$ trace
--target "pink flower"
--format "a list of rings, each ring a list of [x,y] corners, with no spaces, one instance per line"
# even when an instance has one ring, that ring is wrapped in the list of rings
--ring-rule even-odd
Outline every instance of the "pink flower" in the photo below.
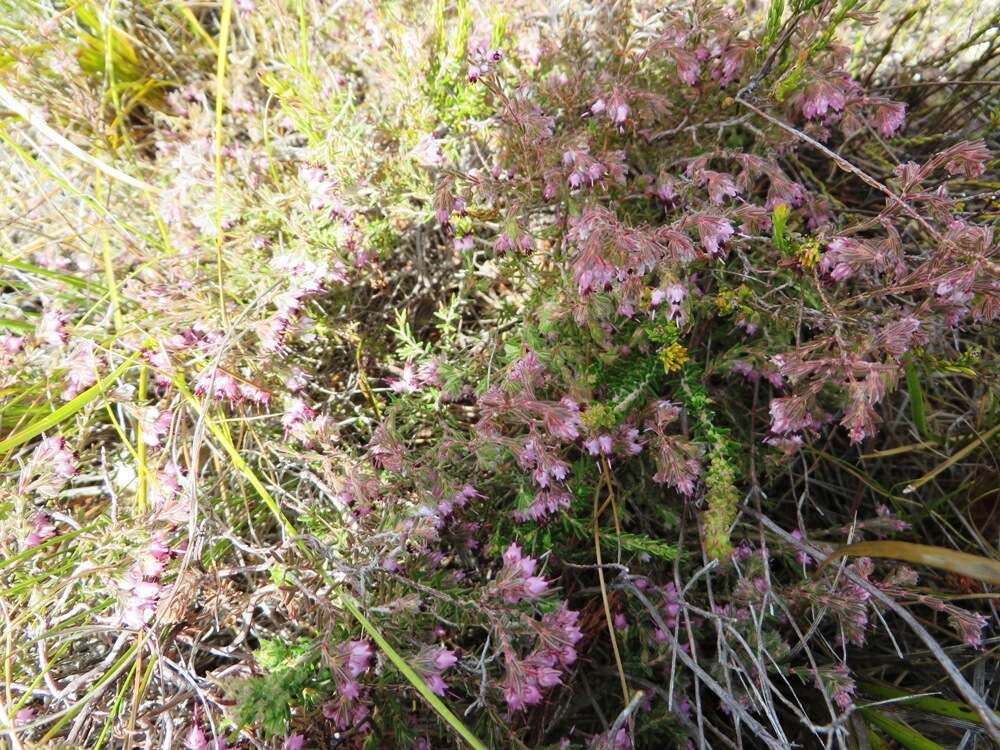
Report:
[[[73,477],[77,471],[77,462],[74,453],[66,447],[66,441],[60,435],[42,439],[35,448],[31,457],[22,469],[19,478],[18,490],[19,494],[35,493],[42,497],[54,497],[65,485],[67,480]]]
[[[433,660],[434,669],[441,671],[445,671],[456,664],[458,660],[454,651],[443,648],[437,648]]]
[[[26,549],[35,547],[48,539],[56,536],[57,532],[56,527],[52,524],[49,516],[44,513],[37,513],[34,518],[32,524],[32,530],[25,539],[22,546]]]
[[[874,113],[870,119],[872,125],[882,133],[885,137],[889,137],[902,127],[905,119],[906,103],[877,99]]]
[[[544,367],[538,359],[533,351],[528,350],[517,360],[511,364],[508,374],[508,380],[515,382],[519,382],[529,384],[538,384],[544,373]]]
[[[256,404],[260,406],[266,406],[270,403],[271,394],[267,391],[252,383],[246,382],[242,382],[238,384],[239,398],[245,401]]]
[[[611,434],[603,433],[587,440],[583,442],[584,447],[591,456],[610,455],[613,453],[613,439]]]
[[[974,648],[980,648],[982,644],[982,637],[983,631],[990,621],[984,614],[965,611],[956,607],[952,609],[949,615],[949,622],[955,630],[963,642]]]
[[[195,382],[194,393],[199,396],[206,396],[210,393],[216,401],[227,399],[234,403],[240,398],[240,392],[237,383],[233,377],[220,368],[205,368],[199,375]]]
[[[338,694],[336,699],[323,705],[322,713],[325,718],[334,722],[337,728],[342,731],[352,728],[361,733],[365,733],[371,729],[367,721],[371,710],[365,703],[361,702],[363,697],[359,691],[355,696],[353,689],[350,695],[345,694],[342,687],[338,687]]]
[[[81,340],[74,348],[70,355],[68,368],[64,380],[66,385],[62,394],[63,399],[68,401],[73,399],[80,393],[96,383],[100,364],[92,340]]]
[[[442,673],[446,671],[456,664],[458,659],[454,651],[440,647],[427,647],[417,654],[412,663],[417,672],[421,674],[433,692],[439,696],[444,695],[447,686],[442,677]]]
[[[845,711],[853,705],[853,698],[856,687],[854,680],[850,676],[850,672],[845,664],[838,664],[834,669],[830,678],[833,689],[833,699],[840,708]]]
[[[709,197],[712,202],[716,204],[722,204],[726,197],[731,197],[735,196],[740,192],[730,175],[705,169],[701,171],[701,175],[700,184],[706,185],[709,193]]]
[[[347,641],[342,647],[342,652],[347,658],[347,671],[353,677],[357,677],[367,670],[373,654],[372,648],[368,641],[362,640]]]
[[[702,245],[709,254],[716,257],[722,257],[724,253],[720,246],[734,234],[734,228],[725,218],[703,213],[693,215],[692,220],[698,231]]]
[[[287,435],[293,431],[295,427],[306,421],[312,420],[315,416],[314,410],[305,403],[305,401],[299,398],[294,398],[289,403],[289,405],[281,421]]]
[[[424,678],[430,690],[435,694],[439,696],[443,696],[447,688],[447,684],[439,673],[431,673]]]
[[[640,438],[640,433],[638,429],[629,425],[624,425],[619,427],[616,436],[616,440],[619,446],[619,452],[627,456],[632,456],[637,455],[643,451],[643,444]]]
[[[696,86],[701,72],[701,66],[696,56],[689,51],[680,47],[670,47],[670,53],[674,60],[676,65],[678,76],[683,82],[690,86]]]
[[[854,384],[851,388],[851,397],[840,424],[847,429],[852,443],[857,443],[862,441],[867,437],[873,436],[877,431],[876,424],[882,420],[871,406],[870,401],[860,385]]]
[[[282,750],[302,750],[306,741],[302,734],[293,734],[287,738],[282,745]]]
[[[162,520],[178,523],[183,523],[188,519],[189,511],[189,504],[177,500],[180,493],[182,474],[173,461],[168,461],[157,473],[147,488],[147,498],[151,506]]]
[[[506,602],[513,604],[525,599],[531,599],[538,598],[547,589],[548,583],[543,578],[533,575],[537,564],[536,559],[522,555],[521,548],[513,542],[503,554],[504,566],[500,572],[494,584],[494,588]]]
[[[312,165],[300,167],[298,174],[299,179],[304,183],[309,200],[310,209],[316,211],[323,209],[334,209],[340,204],[337,195],[339,186],[335,179],[330,177],[324,168]]]
[[[840,87],[826,80],[820,79],[805,88],[799,99],[803,115],[808,119],[817,119],[826,115],[828,111],[841,112],[846,104],[846,97]]]
[[[875,338],[875,345],[882,349],[892,356],[898,358],[904,354],[910,349],[913,339],[920,327],[920,321],[911,315],[884,327]]]
[[[670,176],[661,176],[655,186],[654,195],[666,204],[671,204],[677,199],[677,195],[674,182]]]
[[[658,451],[656,455],[657,471],[652,478],[654,482],[672,487],[683,495],[693,495],[696,481],[701,472],[701,465],[697,458],[698,450],[696,445],[674,436],[657,435]]]
[[[172,415],[170,411],[162,411],[153,405],[139,409],[139,428],[143,442],[146,446],[154,448],[159,446],[161,437],[167,434],[171,423]]]
[[[796,432],[812,427],[816,422],[809,413],[805,398],[798,396],[773,398],[770,403],[770,412],[772,421],[771,431],[777,435]]]
[[[991,154],[981,139],[976,141],[962,141],[950,147],[933,158],[932,163],[944,163],[946,169],[950,174],[955,175],[962,173],[970,180],[983,174],[985,170],[985,164],[989,159]]]
[[[483,47],[477,47],[470,56],[470,64],[467,75],[469,83],[475,83],[483,77],[489,74],[502,58],[502,51],[494,49],[487,49]]]
[[[687,319],[683,309],[683,303],[687,295],[687,290],[683,285],[674,283],[667,286],[666,288],[662,289],[662,298],[669,302],[669,308],[666,316],[668,320],[675,322],[679,326],[684,326]],[[654,293],[661,290],[654,290]]]
[[[617,125],[621,125],[625,122],[629,115],[631,110],[621,92],[616,89],[612,94],[608,102],[607,111],[608,117]]]
[[[387,379],[388,384],[393,391],[398,394],[403,394],[412,393],[418,390],[421,385],[417,377],[416,370],[412,363],[408,362],[404,365],[400,379]]]
[[[512,711],[520,711],[529,706],[538,704],[543,699],[537,680],[526,672],[524,664],[508,653],[506,660],[506,671],[503,686],[505,700]]]
[[[788,179],[776,170],[769,174],[770,178],[770,185],[765,206],[766,211],[771,211],[779,204],[784,204],[791,207],[796,207],[801,205],[805,199],[805,192],[802,186],[798,183]],[[763,220],[770,226],[770,215]]]
[[[578,437],[581,424],[579,407],[574,400],[568,397],[563,397],[558,403],[548,402],[534,402],[535,409],[540,413],[546,430],[554,437],[568,441],[574,440]]]
[[[518,522],[538,521],[561,510],[568,508],[572,499],[569,493],[559,488],[544,489],[537,492],[531,504],[526,508],[514,511],[513,516]]]
[[[171,363],[170,357],[164,348],[160,347],[156,348],[143,350],[143,356],[153,370],[154,381],[158,387],[166,387],[172,384],[172,379],[173,369]]]
[[[36,338],[49,346],[54,347],[64,344],[70,338],[67,326],[68,317],[60,310],[52,307],[46,307],[40,317],[36,330]]]
[[[579,625],[579,612],[570,609],[566,603],[562,602],[557,610],[543,615],[538,631],[539,639],[544,648],[544,652],[550,659],[553,665],[557,663],[563,666],[567,667],[575,662],[577,657],[575,646],[584,637]]]
[[[26,339],[22,337],[9,334],[0,335],[0,352],[10,355],[16,354],[22,351]]]
[[[744,42],[737,42],[727,46],[721,56],[719,65],[713,72],[713,76],[717,79],[720,86],[727,86],[736,79],[748,59],[752,57],[754,48],[751,44]]]
[[[185,750],[208,750],[209,746],[208,740],[204,732],[199,725],[196,720],[185,734],[182,741]]]
[[[892,510],[887,506],[883,504],[876,505],[876,513],[879,521],[888,526],[891,531],[900,532],[908,530],[911,524],[896,517]]]
[[[415,160],[424,167],[437,167],[444,163],[444,155],[442,150],[440,144],[433,134],[425,134],[411,153]]]
[[[356,680],[350,679],[345,681],[338,686],[338,695],[342,698],[349,700],[355,700],[361,696],[361,688],[359,683]]]

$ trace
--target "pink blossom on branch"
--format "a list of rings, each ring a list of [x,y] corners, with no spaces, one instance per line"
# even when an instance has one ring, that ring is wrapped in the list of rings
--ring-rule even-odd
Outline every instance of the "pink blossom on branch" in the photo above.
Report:
[[[713,257],[725,257],[724,244],[734,233],[734,227],[723,217],[706,213],[697,213],[688,217],[686,221],[697,229],[702,245],[707,253]]]
[[[829,112],[841,112],[845,107],[847,100],[844,92],[839,83],[823,79],[818,79],[804,88],[801,94],[795,98],[795,102],[800,106],[803,116],[809,119],[815,119],[823,117]]]
[[[456,664],[458,659],[454,651],[441,647],[425,647],[412,659],[411,664],[414,668],[424,679],[430,688],[436,695],[443,696],[447,687],[442,674]]]
[[[871,124],[885,137],[889,137],[896,133],[903,125],[905,120],[906,105],[901,102],[897,102],[881,99],[869,99],[867,103],[873,103],[875,107],[870,119]]]
[[[534,575],[537,564],[536,558],[524,556],[519,545],[512,543],[503,554],[504,565],[492,586],[493,590],[507,603],[514,604],[526,599],[536,599],[546,592],[549,584],[544,578]]]
[[[97,382],[101,364],[92,341],[88,340],[81,340],[75,345],[70,354],[67,372],[64,379],[65,385],[62,395],[63,399],[69,401]]]
[[[19,494],[24,495],[35,493],[42,497],[51,497],[56,495],[77,472],[77,460],[75,455],[67,446],[66,440],[62,436],[45,437],[38,443],[29,459],[20,472],[18,487]]]

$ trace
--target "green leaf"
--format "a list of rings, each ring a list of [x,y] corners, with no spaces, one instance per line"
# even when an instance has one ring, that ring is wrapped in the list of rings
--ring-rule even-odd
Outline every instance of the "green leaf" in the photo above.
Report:
[[[64,283],[80,290],[85,290],[103,294],[106,290],[100,285],[65,272],[48,269],[25,262],[12,259],[2,259],[0,264],[30,274],[40,276]]]

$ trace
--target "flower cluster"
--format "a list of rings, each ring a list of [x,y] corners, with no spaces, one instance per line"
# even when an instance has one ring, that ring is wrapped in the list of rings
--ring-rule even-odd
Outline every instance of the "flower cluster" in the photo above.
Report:
[[[23,466],[19,476],[18,493],[24,496],[32,494],[42,497],[52,497],[59,493],[65,485],[77,472],[78,463],[75,454],[67,447],[66,440],[59,435],[42,439],[35,447],[28,462]]]
[[[546,592],[549,584],[543,577],[535,575],[537,559],[523,555],[520,546],[515,543],[509,546],[503,553],[503,566],[491,586],[491,591],[508,603],[514,604],[524,600],[536,599]]]
[[[371,711],[366,691],[358,681],[359,677],[368,671],[373,654],[372,646],[366,641],[357,640],[340,643],[332,652],[324,647],[325,659],[333,675],[336,688],[336,697],[324,704],[322,711],[324,717],[333,722],[336,727],[342,731],[352,727],[364,731]]]
[[[167,563],[175,553],[166,543],[166,534],[158,531],[141,552],[131,567],[118,582],[118,586],[122,600],[120,619],[124,626],[133,629],[140,629],[149,625],[155,616],[160,599],[167,593],[167,589],[160,579],[166,569]]]

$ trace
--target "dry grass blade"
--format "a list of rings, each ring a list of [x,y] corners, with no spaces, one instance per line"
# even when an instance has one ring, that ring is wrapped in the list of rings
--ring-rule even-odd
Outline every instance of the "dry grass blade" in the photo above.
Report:
[[[51,127],[45,120],[0,83],[0,102],[24,120],[50,142],[79,160],[88,164],[113,179],[133,187],[152,193],[160,192],[158,188],[140,179],[133,177],[85,152]]]
[[[910,494],[929,482],[949,468],[967,457],[979,447],[986,444],[990,439],[1000,431],[1000,424],[996,424],[984,434],[978,436],[946,460],[918,479],[906,486],[903,490],[903,494]]]
[[[833,551],[820,565],[817,574],[827,566],[837,560],[847,556],[861,556],[894,559],[935,568],[995,585],[1000,585],[1000,561],[947,548],[897,541],[868,541],[845,546]]]

